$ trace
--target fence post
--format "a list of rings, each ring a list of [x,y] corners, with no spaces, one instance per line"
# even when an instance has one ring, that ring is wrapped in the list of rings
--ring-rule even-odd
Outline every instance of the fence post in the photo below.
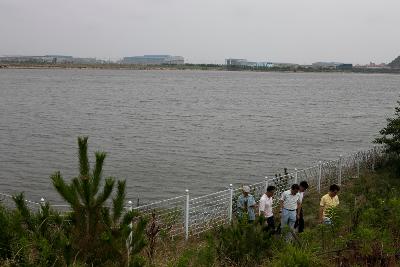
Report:
[[[375,163],[376,165],[375,158],[376,147],[374,144],[372,154],[372,171],[376,170],[375,169]]]
[[[126,241],[127,253],[127,260],[129,266],[130,260],[131,245],[132,241],[132,231],[133,225],[132,220],[129,225],[130,231],[128,238]],[[131,212],[133,209],[133,202],[129,200],[128,203],[128,210]]]
[[[269,185],[268,183],[269,183],[268,177],[266,175],[265,180],[265,189],[263,193],[265,193],[266,192]]]
[[[229,223],[233,222],[232,221],[233,207],[233,186],[231,183],[229,186],[229,196],[230,194],[229,205],[228,215]]]
[[[43,211],[43,209],[46,203],[45,204],[45,199],[42,197],[40,200],[40,208],[39,212],[42,213]]]
[[[186,201],[185,205],[186,203],[185,212],[185,240],[188,240],[189,236],[189,191],[190,190],[186,189]]]
[[[321,193],[321,187],[322,171],[322,161],[319,161],[318,165],[319,167],[318,183],[318,193]]]
[[[341,185],[342,179],[342,155],[339,156],[339,161],[338,166],[339,170],[337,171],[339,171],[338,180],[338,185]]]
[[[297,184],[298,184],[298,170],[299,169],[295,168],[295,179],[294,183]]]

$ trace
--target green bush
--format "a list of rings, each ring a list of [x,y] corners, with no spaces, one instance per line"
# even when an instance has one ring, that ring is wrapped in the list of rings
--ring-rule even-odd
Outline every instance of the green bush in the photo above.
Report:
[[[87,137],[78,137],[79,175],[72,179],[70,183],[66,182],[58,171],[51,176],[54,187],[61,196],[71,206],[71,228],[70,239],[72,248],[76,257],[86,263],[98,265],[116,263],[124,265],[131,260],[126,257],[128,254],[126,243],[129,235],[129,225],[137,214],[130,212],[124,213],[125,188],[126,186],[126,181],[117,181],[117,185],[115,189],[115,179],[111,177],[105,179],[102,188],[101,187],[103,176],[103,166],[106,154],[102,152],[95,152],[96,158],[94,168],[91,170],[89,165]],[[134,235],[128,244],[131,254],[132,260],[144,247],[146,242],[144,237],[146,221],[140,218],[133,229]],[[111,208],[106,205],[107,201],[111,202]]]
[[[291,245],[286,245],[283,249],[279,251],[275,251],[273,259],[270,266],[279,267],[285,267],[289,266],[298,267],[312,267],[329,266],[319,257],[315,254],[307,250],[296,247]]]
[[[30,211],[26,204],[23,194],[19,194],[13,198],[16,205],[16,209],[12,211],[0,206],[0,233],[1,237],[0,246],[0,259],[6,264],[22,266],[46,266],[53,265],[62,266],[68,264],[68,259],[64,256],[67,249],[66,234],[68,230],[68,225],[65,220],[57,213],[51,210],[48,203],[42,207],[40,213],[34,213]]]
[[[0,255],[0,259],[5,259],[9,258],[12,254],[11,247],[11,243],[13,238],[13,234],[11,220],[11,215],[9,211],[2,206],[0,204]]]
[[[125,181],[117,181],[113,178],[107,178],[102,184],[102,168],[106,154],[97,152],[94,168],[90,171],[87,150],[87,138],[78,138],[79,152],[79,175],[67,182],[62,178],[60,172],[56,172],[51,178],[56,189],[61,196],[71,206],[71,212],[61,215],[51,209],[48,203],[40,207],[40,212],[32,212],[27,206],[23,194],[14,196],[16,210],[9,210],[0,206],[0,265],[25,266],[68,266],[72,265],[121,266],[144,266],[145,262],[140,254],[146,245],[146,241],[144,233],[146,228],[146,220],[139,217],[133,212],[125,212],[123,206],[125,199]],[[132,238],[128,238],[132,222]],[[130,251],[130,258],[128,258],[128,247]]]
[[[240,266],[247,266],[251,264],[255,264],[260,263],[263,258],[267,255],[271,244],[271,236],[269,232],[264,231],[261,225],[256,225],[244,223],[236,223],[227,227],[221,227],[214,233],[216,238],[215,241],[216,250],[219,260],[222,265],[230,265],[234,264]]]

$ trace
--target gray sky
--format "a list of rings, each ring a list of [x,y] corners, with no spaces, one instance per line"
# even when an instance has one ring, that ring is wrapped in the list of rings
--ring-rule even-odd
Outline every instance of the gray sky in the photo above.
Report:
[[[125,56],[148,54],[162,54],[183,55],[188,62],[204,63],[202,62],[223,63],[226,57],[246,58],[250,60],[299,63],[303,64],[318,61],[338,61],[355,63],[382,62],[389,62],[400,54],[400,0],[107,0],[0,0],[0,55],[18,54],[27,55],[58,54],[86,57],[108,58],[115,59]]]

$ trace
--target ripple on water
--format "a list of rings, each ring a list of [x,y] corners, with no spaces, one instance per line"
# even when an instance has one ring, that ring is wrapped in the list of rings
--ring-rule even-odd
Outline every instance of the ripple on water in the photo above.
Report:
[[[91,157],[96,150],[108,151],[104,174],[128,179],[128,198],[138,198],[147,201],[184,194],[186,188],[191,189],[191,194],[198,195],[224,189],[231,183],[244,183],[257,182],[287,167],[291,170],[308,166],[322,159],[326,160],[370,146],[370,142],[385,123],[385,118],[392,114],[397,99],[400,76],[394,75],[322,74],[183,71],[43,70],[0,70],[0,192],[13,192],[24,191],[29,198],[36,200],[43,196],[50,200],[60,201],[52,188],[48,177],[58,169],[69,179],[75,175],[78,169],[76,157],[76,136],[90,135],[89,148]]]

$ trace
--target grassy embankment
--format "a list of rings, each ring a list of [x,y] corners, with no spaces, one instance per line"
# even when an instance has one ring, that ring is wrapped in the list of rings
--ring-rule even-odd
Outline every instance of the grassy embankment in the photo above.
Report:
[[[314,192],[307,195],[304,204],[306,231],[298,235],[291,244],[285,243],[279,235],[269,236],[262,232],[262,226],[244,225],[236,223],[231,227],[220,228],[206,235],[191,240],[185,245],[180,241],[161,243],[156,254],[155,266],[323,266],[398,266],[400,262],[400,178],[394,170],[392,163],[387,163],[374,173],[370,172],[363,173],[359,179],[353,178],[346,180],[340,193],[340,207],[332,211],[335,226],[327,226],[318,224],[318,212],[320,195]]]
[[[181,238],[172,240],[158,230],[158,225],[148,217],[144,219],[134,213],[124,211],[125,181],[118,181],[118,186],[113,191],[115,179],[109,178],[102,182],[102,169],[105,153],[96,153],[96,163],[92,171],[89,170],[86,139],[79,138],[79,156],[80,174],[69,183],[64,182],[59,171],[52,175],[52,180],[56,189],[71,206],[72,213],[62,216],[46,205],[40,213],[29,212],[22,195],[15,197],[17,209],[11,210],[0,206],[0,266],[194,266],[368,266],[395,266],[400,263],[400,177],[398,173],[399,160],[383,162],[375,172],[365,172],[358,178],[347,178],[340,192],[340,207],[330,212],[334,222],[333,226],[321,225],[317,223],[318,206],[321,195],[314,193],[307,194],[304,204],[306,231],[296,236],[293,242],[287,244],[280,235],[274,235],[264,232],[260,224],[252,225],[236,222],[232,225],[216,229],[198,237],[192,237],[187,243]],[[129,223],[133,221],[133,237],[126,244],[129,234]],[[113,203],[111,209],[106,204],[107,198]],[[131,252],[128,257],[127,244]]]

